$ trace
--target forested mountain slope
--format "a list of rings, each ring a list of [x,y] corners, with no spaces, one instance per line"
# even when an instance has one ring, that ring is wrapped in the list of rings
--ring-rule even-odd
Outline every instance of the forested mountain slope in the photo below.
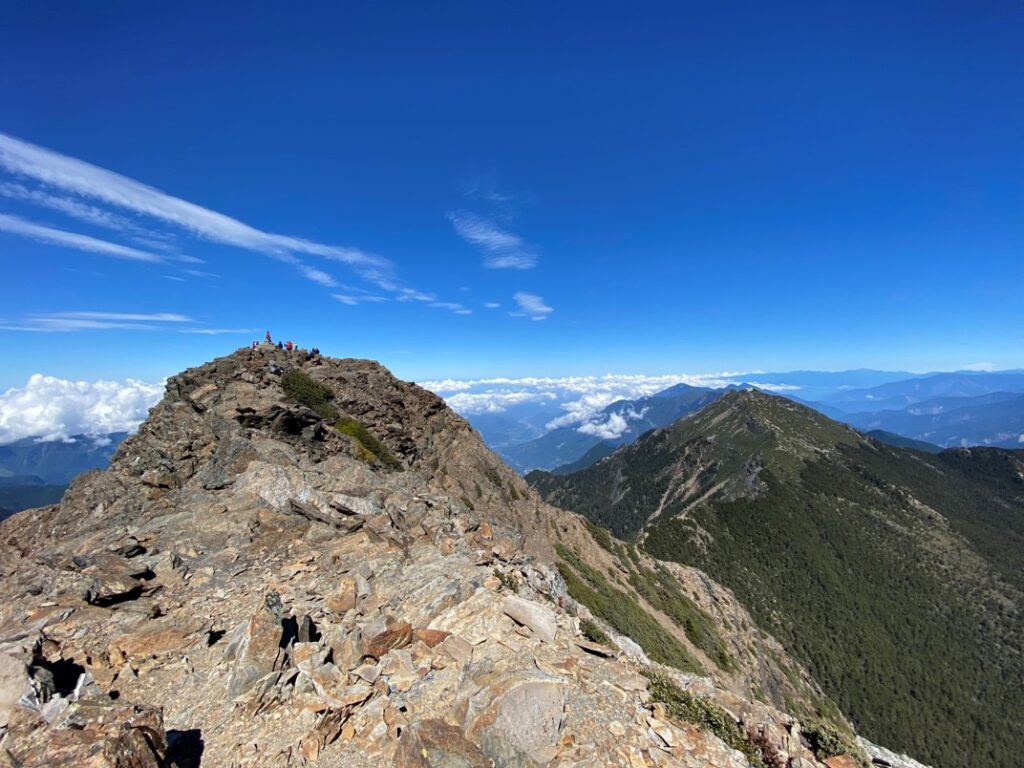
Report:
[[[881,444],[792,401],[754,391],[731,392],[698,412],[666,428],[653,431],[588,469],[563,477],[537,472],[528,479],[550,502],[581,513],[661,559],[696,565],[733,590],[759,623],[783,641],[868,736],[945,768],[983,764],[1008,768],[1021,764],[1019,747],[1024,739],[1022,673],[1024,562],[1024,453],[995,449],[959,449],[931,455]]]

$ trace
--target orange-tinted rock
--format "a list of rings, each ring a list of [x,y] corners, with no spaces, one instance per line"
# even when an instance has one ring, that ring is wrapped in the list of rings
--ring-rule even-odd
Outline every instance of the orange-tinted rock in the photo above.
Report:
[[[343,577],[340,581],[339,587],[325,599],[324,605],[330,611],[335,614],[340,616],[345,614],[349,610],[355,608],[357,597],[356,582],[350,577]]]
[[[413,633],[412,626],[406,622],[393,622],[382,631],[365,640],[363,650],[364,655],[374,658],[379,659],[393,649],[404,647],[412,641]]]
[[[441,766],[459,766],[463,768],[490,768],[495,764],[477,746],[467,739],[461,729],[440,719],[428,719],[417,723],[403,731],[395,757],[396,764],[409,768],[437,768]]]
[[[450,633],[441,630],[431,629],[415,629],[413,633],[414,639],[421,641],[430,648],[433,648],[450,636]]]

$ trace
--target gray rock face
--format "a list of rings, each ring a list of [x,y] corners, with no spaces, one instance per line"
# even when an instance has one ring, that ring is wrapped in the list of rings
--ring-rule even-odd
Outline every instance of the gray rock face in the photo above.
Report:
[[[509,596],[503,601],[502,606],[504,613],[520,624],[528,627],[539,639],[549,643],[554,642],[557,625],[554,612],[542,605],[513,596]]]
[[[564,715],[564,687],[559,681],[535,680],[520,683],[503,694],[496,703],[496,714],[493,725],[485,730],[484,741],[495,744],[495,757],[502,756],[498,764],[512,765],[521,764],[525,757],[540,765],[546,765],[556,755],[561,726]]]
[[[282,623],[283,611],[280,597],[272,592],[266,595],[260,607],[245,625],[239,625],[225,651],[225,660],[233,663],[227,691],[232,698],[248,690],[263,677],[277,670],[282,666],[286,649],[286,640]]]
[[[862,737],[858,737],[858,743],[872,761],[872,765],[882,768],[929,768],[929,767],[905,755],[901,755],[874,744]]]
[[[24,662],[6,655],[0,655],[0,729],[6,726],[11,712],[21,699],[32,694],[32,686],[28,668]]]

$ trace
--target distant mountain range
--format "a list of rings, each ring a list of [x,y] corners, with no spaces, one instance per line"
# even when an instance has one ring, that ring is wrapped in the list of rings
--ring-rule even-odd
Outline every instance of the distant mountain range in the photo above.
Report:
[[[550,469],[580,461],[586,455],[592,462],[608,454],[617,446],[631,442],[648,430],[668,424],[708,404],[721,395],[724,390],[678,384],[654,395],[633,400],[620,400],[608,406],[582,424],[557,428],[538,438],[516,445],[499,449],[499,453],[517,470]]]
[[[565,475],[535,471],[526,478],[552,504],[578,512],[656,557],[694,565],[728,587],[777,635],[863,728],[936,766],[974,766],[979,753],[989,765],[1018,766],[1024,706],[1024,605],[1024,452],[989,448],[953,449],[930,455],[931,446],[893,447],[865,436],[791,400],[754,391],[728,392],[702,409],[662,429],[653,430],[587,468]]]
[[[1024,393],[993,393],[974,397],[948,397],[925,400],[899,410],[886,410],[875,412],[860,412],[847,415],[843,420],[861,430],[882,430],[945,447],[984,445],[1011,448],[1024,448]]]
[[[487,442],[520,473],[540,468],[562,474],[580,470],[610,454],[614,449],[634,441],[647,430],[664,426],[709,403],[729,389],[752,388],[773,391],[865,432],[872,432],[882,442],[925,451],[960,446],[1024,447],[1024,371],[978,372],[968,371],[919,375],[866,369],[840,372],[797,372],[748,374],[750,381],[736,381],[724,388],[697,387],[680,384],[650,396],[616,402],[579,423],[545,431],[537,417],[552,419],[557,407],[553,402],[515,406],[499,413],[468,414]]]
[[[847,413],[872,412],[903,409],[915,404],[938,398],[970,398],[995,393],[1024,393],[1024,371],[980,372],[937,373],[895,381],[864,389],[851,389],[816,399],[830,406]],[[802,394],[803,399],[815,399]]]
[[[54,503],[59,500],[70,481],[80,473],[92,469],[105,468],[114,452],[128,433],[115,433],[99,437],[79,435],[67,441],[44,441],[28,438],[0,446],[0,519],[22,510]]]

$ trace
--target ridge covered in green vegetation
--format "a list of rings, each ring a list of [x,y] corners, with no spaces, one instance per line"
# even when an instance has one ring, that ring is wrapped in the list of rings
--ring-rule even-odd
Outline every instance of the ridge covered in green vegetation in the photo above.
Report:
[[[951,450],[935,455],[892,447],[867,438],[797,404],[758,392],[738,392],[667,428],[651,432],[598,465],[566,477],[535,473],[529,478],[550,502],[577,511],[622,537],[633,539],[653,556],[697,566],[733,591],[758,622],[809,667],[816,680],[868,737],[943,768],[966,768],[981,763],[1002,768],[1019,766],[1020,743],[1024,742],[1024,690],[1020,684],[1024,670],[1024,453],[997,449]]]
[[[342,415],[333,402],[334,394],[329,387],[315,380],[303,371],[297,369],[288,372],[282,378],[282,388],[288,397],[311,409],[326,421],[332,423],[335,429],[351,439],[357,457],[370,464],[381,464],[392,469],[402,469],[402,464],[367,428],[356,419]]]

